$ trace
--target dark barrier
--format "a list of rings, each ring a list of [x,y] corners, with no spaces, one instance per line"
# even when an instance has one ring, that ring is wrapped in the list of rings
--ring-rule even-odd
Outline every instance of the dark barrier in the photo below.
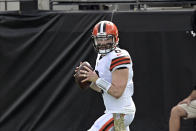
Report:
[[[94,66],[96,56],[90,39],[92,28],[99,20],[110,20],[112,15],[111,12],[102,12],[62,13],[42,12],[34,14],[17,14],[17,11],[12,13],[4,14],[0,14],[0,111],[0,131],[84,131],[88,129],[99,116],[103,114],[104,110],[103,103],[101,95],[89,89],[85,90],[79,89],[75,83],[73,77],[74,68],[78,65],[80,61],[88,61]],[[135,118],[129,129],[136,131],[168,131],[168,121],[171,107],[175,105],[190,93],[195,80],[196,64],[196,39],[188,32],[192,30],[191,19],[193,15],[193,11],[163,11],[161,12],[115,12],[113,16],[113,22],[118,26],[120,34],[120,47],[128,50],[132,56],[134,73],[134,80],[135,92],[133,96],[137,109]],[[193,120],[182,121],[182,131],[195,131],[194,127]]]

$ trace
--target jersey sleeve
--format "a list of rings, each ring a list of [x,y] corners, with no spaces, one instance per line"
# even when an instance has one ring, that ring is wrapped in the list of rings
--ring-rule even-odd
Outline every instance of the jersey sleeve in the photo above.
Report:
[[[110,70],[112,72],[117,69],[120,68],[128,68],[129,67],[131,63],[131,59],[128,53],[124,52],[126,53],[122,53],[119,55],[118,53],[113,55],[113,57],[111,61]]]

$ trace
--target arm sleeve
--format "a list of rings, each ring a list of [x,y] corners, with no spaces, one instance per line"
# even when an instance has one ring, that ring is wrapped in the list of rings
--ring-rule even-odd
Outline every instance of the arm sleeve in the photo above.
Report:
[[[117,69],[120,68],[128,68],[129,64],[130,66],[131,60],[129,56],[120,56],[122,57],[118,57],[113,59],[112,60],[110,67],[110,71],[112,72]]]

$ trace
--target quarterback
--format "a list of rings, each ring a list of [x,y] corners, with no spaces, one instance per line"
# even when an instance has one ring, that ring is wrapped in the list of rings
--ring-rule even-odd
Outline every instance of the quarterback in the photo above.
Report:
[[[98,92],[102,93],[104,104],[106,109],[104,114],[99,118],[95,122],[92,126],[88,131],[129,131],[129,126],[133,120],[135,115],[136,108],[134,103],[132,99],[133,91],[133,83],[132,79],[133,75],[132,64],[131,57],[127,51],[118,47],[119,39],[118,34],[118,30],[115,24],[109,21],[101,21],[96,24],[93,30],[92,34],[93,44],[96,51],[98,53],[96,61],[95,70],[93,71],[86,67],[85,67],[87,71],[81,70],[80,69],[81,75],[86,78],[82,82],[90,81],[91,83],[90,87],[94,90]]]

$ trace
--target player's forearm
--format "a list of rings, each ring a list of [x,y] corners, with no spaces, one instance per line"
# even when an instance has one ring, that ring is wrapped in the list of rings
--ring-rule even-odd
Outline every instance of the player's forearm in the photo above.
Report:
[[[125,90],[121,90],[124,89],[123,86],[118,85],[120,86],[115,86],[113,83],[107,92],[109,94],[114,97],[118,99],[119,98],[121,97],[124,91]]]
[[[98,87],[104,91],[105,92],[109,94],[117,99],[121,97],[126,87],[126,81],[115,81],[114,79],[112,83],[111,83],[107,81],[102,78],[98,78],[100,79],[97,79],[95,83],[96,83],[97,87]]]
[[[108,90],[107,93],[114,97],[118,99],[122,94],[122,92],[119,92],[118,88],[113,86],[112,84],[111,86]],[[97,92],[101,93],[102,91],[103,90],[96,85],[97,84],[92,83],[90,87],[92,89]]]

